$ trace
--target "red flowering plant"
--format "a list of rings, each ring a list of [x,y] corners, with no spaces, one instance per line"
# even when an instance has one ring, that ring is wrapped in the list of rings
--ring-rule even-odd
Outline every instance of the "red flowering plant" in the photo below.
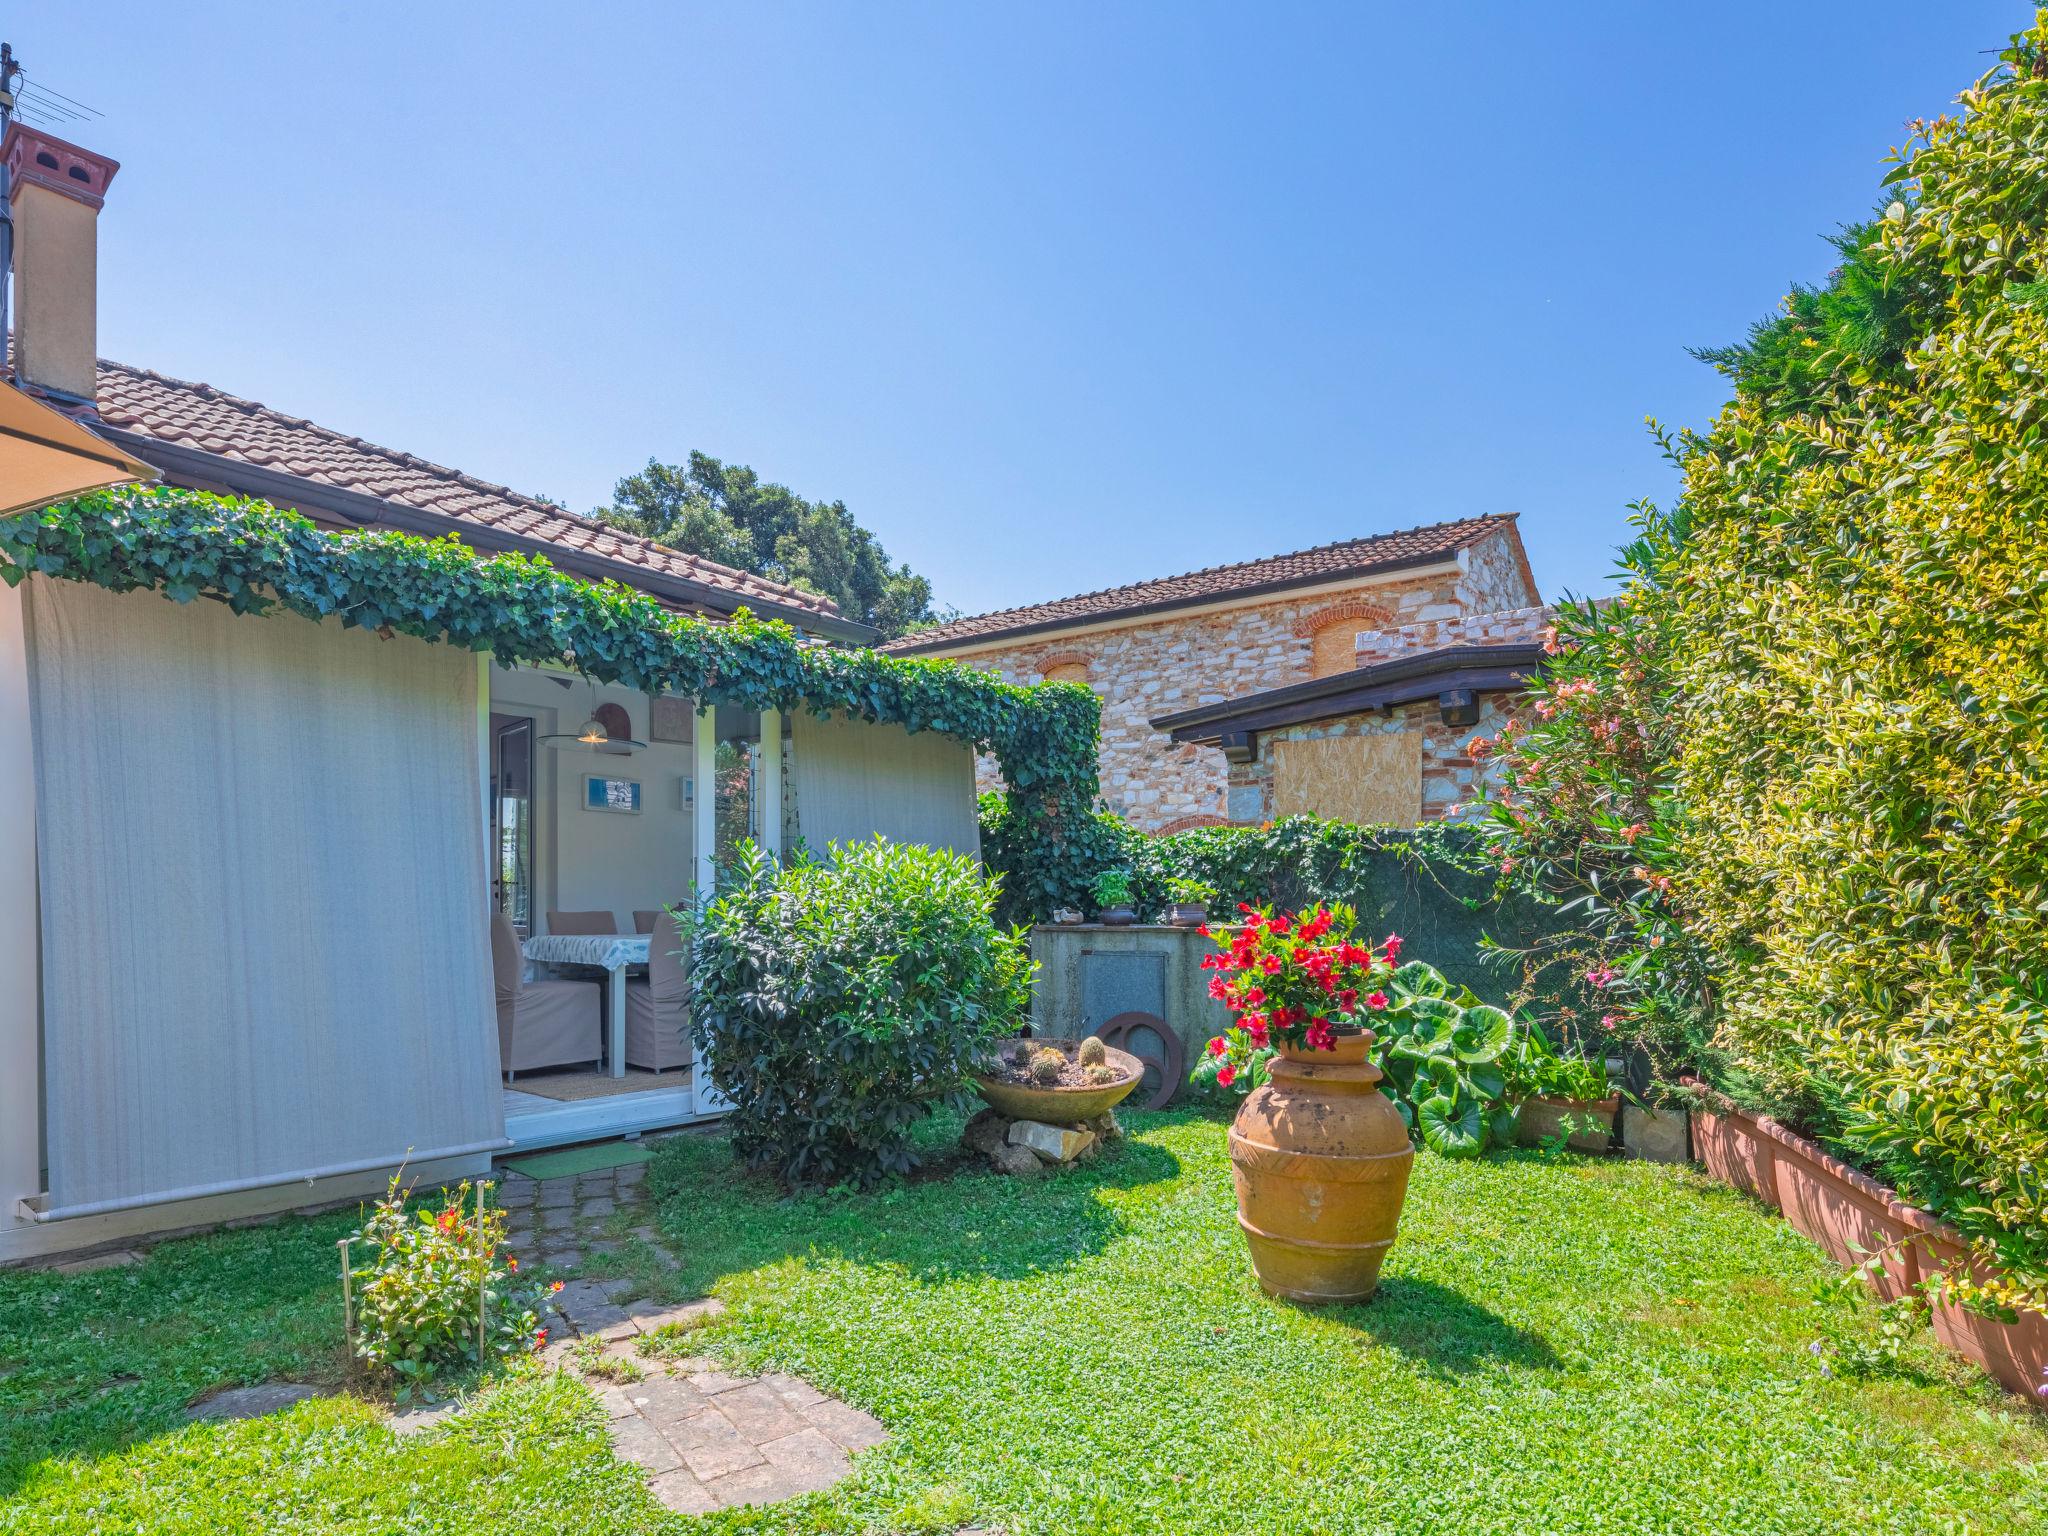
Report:
[[[487,1203],[488,1182],[473,1187],[467,1181],[444,1190],[439,1208],[416,1206],[395,1173],[385,1194],[346,1243],[350,1349],[371,1373],[390,1385],[399,1403],[431,1396],[444,1378],[544,1346],[547,1330],[539,1325],[542,1289],[519,1274],[518,1259],[505,1251],[505,1214]]]
[[[1285,915],[1240,904],[1241,922],[1205,930],[1219,947],[1201,963],[1213,973],[1208,989],[1235,1017],[1231,1029],[1210,1041],[1192,1079],[1242,1093],[1262,1086],[1279,1045],[1311,1051],[1333,1050],[1338,1034],[1369,1027],[1375,1038],[1370,1054],[1382,1071],[1381,1091],[1394,1102],[1413,1133],[1445,1155],[1472,1155],[1513,1130],[1507,1078],[1498,1063],[1522,1031],[1509,1014],[1460,988],[1455,994],[1441,972],[1421,961],[1399,962],[1403,939],[1391,934],[1376,947],[1356,941],[1356,911],[1340,902]]]

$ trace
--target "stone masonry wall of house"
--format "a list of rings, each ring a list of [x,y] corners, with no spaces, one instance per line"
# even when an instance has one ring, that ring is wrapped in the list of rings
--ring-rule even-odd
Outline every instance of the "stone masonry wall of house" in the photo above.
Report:
[[[1495,610],[1525,607],[1535,597],[1518,550],[1508,536],[1496,534],[1460,553],[1455,570],[1357,583],[1304,595],[1281,594],[1195,615],[1169,613],[1126,627],[1059,633],[961,657],[1016,682],[1038,682],[1053,668],[1083,664],[1088,682],[1102,698],[1101,790],[1105,806],[1143,830],[1158,832],[1245,819],[1232,815],[1230,767],[1218,749],[1174,744],[1149,724],[1153,718],[1307,680],[1314,675],[1316,635],[1337,624],[1357,635],[1395,635]],[[978,764],[980,789],[1002,788],[992,761]]]
[[[1482,694],[1478,723],[1466,726],[1445,726],[1433,700],[1260,732],[1256,757],[1249,763],[1231,765],[1228,794],[1231,822],[1254,825],[1272,817],[1276,742],[1389,732],[1421,732],[1422,813],[1427,821],[1453,816],[1472,800],[1477,784],[1494,773],[1492,763],[1473,758],[1467,748],[1476,736],[1494,736],[1514,715],[1521,693]],[[1446,620],[1430,620],[1390,630],[1361,632],[1356,639],[1360,666],[1400,656],[1454,645],[1534,643],[1548,639],[1555,614],[1549,606],[1531,606]]]

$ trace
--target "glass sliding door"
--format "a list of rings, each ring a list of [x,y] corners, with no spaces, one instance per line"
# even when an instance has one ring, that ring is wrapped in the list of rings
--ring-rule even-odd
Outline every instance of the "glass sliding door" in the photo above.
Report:
[[[522,938],[532,934],[534,821],[534,721],[524,716],[493,715],[491,724],[492,818],[491,870],[494,910],[509,917]]]
[[[716,857],[720,866],[726,865],[741,840],[760,841],[759,767],[760,725],[758,714],[722,706],[716,710],[717,733],[716,748],[715,803]]]

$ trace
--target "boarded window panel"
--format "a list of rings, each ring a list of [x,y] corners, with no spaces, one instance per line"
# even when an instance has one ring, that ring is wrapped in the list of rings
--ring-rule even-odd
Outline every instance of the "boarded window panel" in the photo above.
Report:
[[[1046,669],[1043,675],[1046,682],[1071,682],[1086,685],[1090,681],[1086,663],[1074,662],[1056,664]]]
[[[1417,825],[1421,818],[1421,731],[1401,731],[1273,742],[1275,768],[1274,815],[1307,814],[1361,824]]]
[[[1361,622],[1355,619],[1332,622],[1315,631],[1312,638],[1312,676],[1318,678],[1352,670],[1357,666],[1356,641]]]

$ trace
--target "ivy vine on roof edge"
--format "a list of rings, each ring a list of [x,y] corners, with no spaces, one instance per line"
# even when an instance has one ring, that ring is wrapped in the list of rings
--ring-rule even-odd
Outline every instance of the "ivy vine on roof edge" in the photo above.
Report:
[[[155,591],[179,603],[210,597],[243,614],[282,608],[312,618],[489,652],[503,665],[565,663],[601,682],[760,709],[808,709],[947,734],[994,755],[1039,849],[1040,892],[1018,893],[1035,913],[1076,897],[1094,872],[1099,700],[1076,684],[1017,685],[953,662],[802,644],[789,624],[742,611],[717,622],[667,609],[633,587],[567,576],[542,557],[515,553],[480,554],[451,537],[432,539],[390,530],[333,532],[263,501],[174,488],[127,486],[0,519],[0,578],[15,586],[30,572],[119,591]]]

